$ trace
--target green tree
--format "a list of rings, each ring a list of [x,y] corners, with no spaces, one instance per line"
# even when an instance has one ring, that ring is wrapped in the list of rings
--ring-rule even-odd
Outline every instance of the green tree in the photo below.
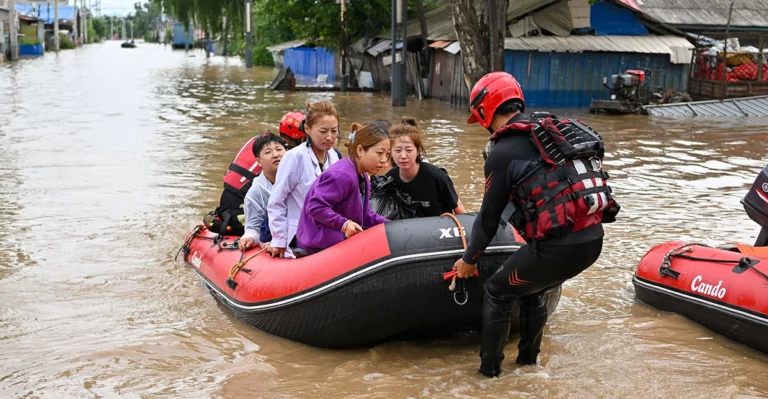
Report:
[[[95,41],[99,41],[109,36],[109,17],[105,17],[97,18],[92,19],[91,21],[93,32],[93,36],[89,28],[89,40],[92,36]]]
[[[129,14],[127,17],[133,24],[134,37],[143,37],[147,40],[154,36],[155,31],[160,28],[161,16],[160,8],[154,3],[144,3],[136,2],[134,5],[134,12]]]
[[[255,62],[271,63],[271,57],[265,48],[270,45],[290,40],[303,39],[321,46],[332,48],[339,48],[341,33],[340,16],[340,5],[334,0],[254,0],[252,15],[252,28],[255,39]],[[230,40],[228,48],[241,55],[244,45],[244,0],[151,0],[154,8],[164,10],[166,14],[172,16],[185,26],[192,22],[198,27],[225,41]],[[347,23],[347,35],[349,43],[366,35],[375,35],[390,28],[391,22],[391,0],[353,0],[348,2],[346,19]],[[417,16],[415,0],[408,0],[409,15]],[[438,0],[424,0],[424,6],[427,10],[436,7]]]

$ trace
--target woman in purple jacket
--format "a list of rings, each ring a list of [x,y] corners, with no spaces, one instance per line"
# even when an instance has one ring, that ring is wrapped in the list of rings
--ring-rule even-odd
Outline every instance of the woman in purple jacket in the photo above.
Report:
[[[357,132],[352,142],[347,144],[350,156],[334,164],[315,181],[307,194],[301,214],[296,237],[298,246],[311,254],[330,247],[371,227],[389,221],[369,208],[370,186],[369,173],[375,173],[388,163],[390,148],[390,142],[387,130],[383,127],[375,124],[362,125],[355,123],[350,129]]]

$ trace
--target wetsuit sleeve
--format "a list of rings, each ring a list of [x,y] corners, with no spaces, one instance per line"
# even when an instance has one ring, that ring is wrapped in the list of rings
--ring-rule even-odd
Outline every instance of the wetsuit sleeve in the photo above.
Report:
[[[270,230],[273,237],[271,245],[278,248],[287,248],[288,244],[288,222],[287,218],[288,210],[287,200],[292,191],[298,183],[298,157],[289,151],[283,158],[277,173],[275,184],[267,206],[267,210]]]
[[[488,157],[485,166],[485,192],[480,210],[474,222],[468,246],[463,258],[466,263],[476,264],[478,260],[494,237],[498,229],[503,211],[509,201],[510,184],[508,171],[509,163],[502,151],[498,151]]]
[[[356,182],[350,183],[345,175],[341,173],[333,173],[336,171],[329,171],[320,175],[313,188],[305,201],[304,210],[307,214],[315,220],[330,227],[335,230],[340,230],[346,220],[351,218],[338,214],[333,208],[351,195],[358,195],[356,188]]]

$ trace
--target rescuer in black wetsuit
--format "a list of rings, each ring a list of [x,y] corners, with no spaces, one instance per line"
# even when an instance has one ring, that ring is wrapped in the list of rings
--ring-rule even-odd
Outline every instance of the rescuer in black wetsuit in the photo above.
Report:
[[[603,228],[599,221],[576,232],[567,227],[555,229],[532,245],[525,245],[503,263],[499,270],[486,281],[484,286],[483,325],[481,333],[481,374],[491,377],[499,375],[510,328],[512,306],[517,299],[520,303],[520,332],[519,353],[515,363],[522,365],[536,364],[547,316],[546,292],[582,272],[597,260],[602,250]],[[520,84],[510,75],[503,72],[495,72],[485,76],[474,86],[470,97],[472,114],[467,124],[478,122],[492,133],[495,143],[489,152],[485,165],[485,193],[481,208],[475,220],[467,250],[463,256],[454,266],[459,278],[473,277],[477,261],[496,233],[504,213],[505,220],[509,217],[505,211],[518,185],[547,171],[547,166],[535,161],[540,158],[540,152],[531,139],[530,133],[516,128],[531,122],[523,115],[525,105]],[[525,219],[521,218],[517,209],[518,217],[512,217],[514,227],[531,243],[531,238],[525,236]]]

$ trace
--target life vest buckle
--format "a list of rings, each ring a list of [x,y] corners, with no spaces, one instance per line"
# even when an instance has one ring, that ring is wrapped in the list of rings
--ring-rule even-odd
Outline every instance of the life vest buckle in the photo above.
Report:
[[[585,196],[584,199],[586,206],[590,207],[590,208],[595,205],[595,199],[591,195],[589,196]]]
[[[595,157],[591,157],[589,160],[593,170],[594,171],[596,172],[601,170],[602,166],[602,162],[599,158]]]

